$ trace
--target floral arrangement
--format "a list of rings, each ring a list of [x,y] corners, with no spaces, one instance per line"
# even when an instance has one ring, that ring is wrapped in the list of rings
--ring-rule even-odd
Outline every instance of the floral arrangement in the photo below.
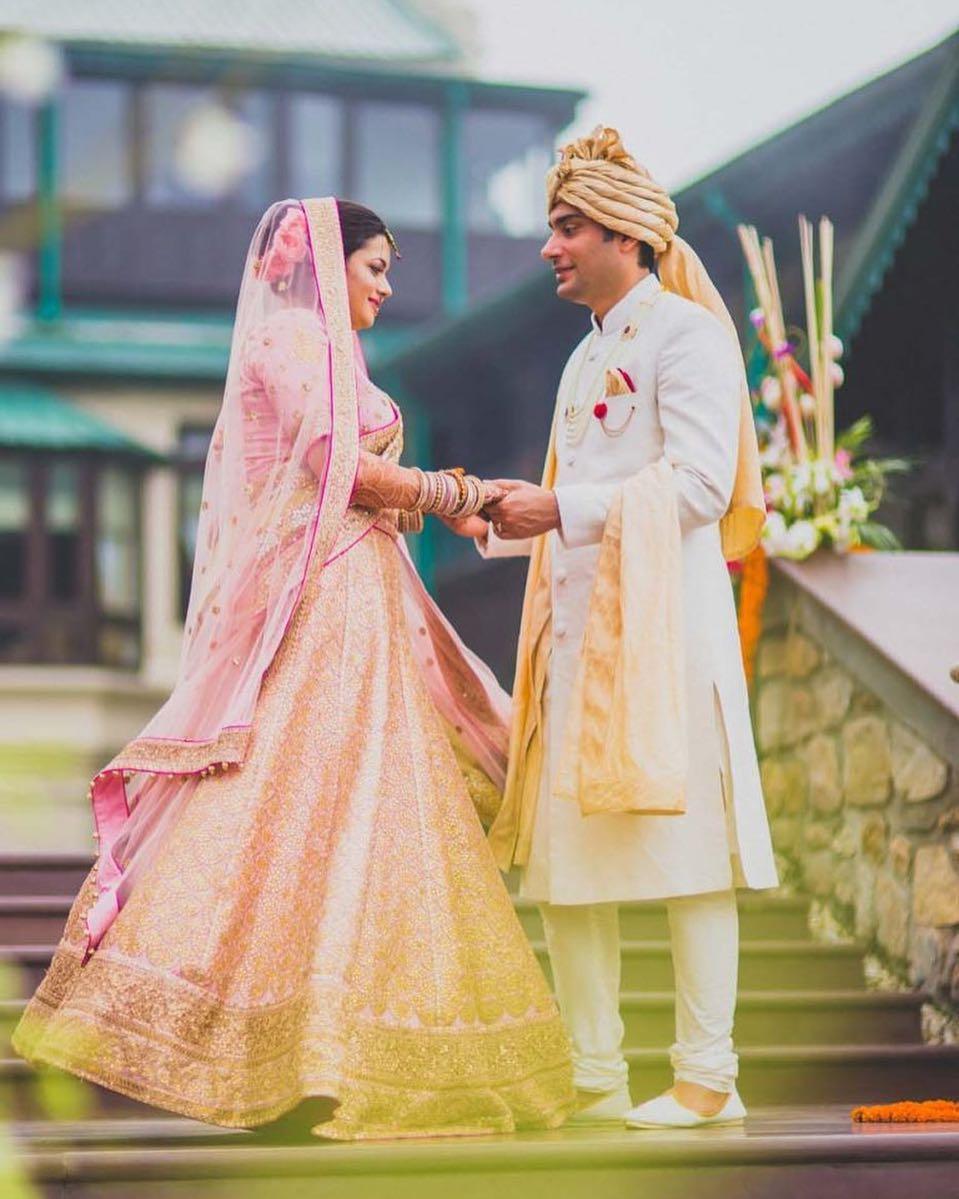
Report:
[[[843,554],[855,550],[900,548],[892,531],[871,519],[883,497],[887,474],[908,468],[903,460],[862,457],[874,426],[867,416],[836,436],[834,394],[845,378],[839,361],[844,348],[833,330],[832,285],[834,240],[832,222],[823,217],[819,226],[819,278],[815,278],[814,226],[801,215],[799,224],[805,304],[806,330],[787,328],[781,301],[772,242],[747,225],[737,229],[758,302],[749,317],[762,355],[762,372],[753,396],[767,513],[761,544],[736,570],[740,635],[747,678],[751,680],[768,582],[768,557],[803,560],[822,546]],[[808,364],[808,370],[798,361],[801,355]]]
[[[807,330],[786,330],[781,303],[771,240],[760,240],[754,228],[740,226],[739,235],[759,303],[749,316],[768,365],[753,396],[768,514],[761,545],[768,556],[803,560],[823,545],[841,553],[860,548],[899,549],[892,531],[871,519],[882,499],[887,474],[907,468],[899,459],[874,460],[860,456],[873,431],[870,418],[864,417],[838,436],[834,432],[834,391],[843,383],[842,344],[832,329],[833,228],[825,217],[819,227],[820,277],[814,280],[814,237],[812,224],[804,217],[799,218]],[[803,348],[809,360],[808,374],[797,358]]]

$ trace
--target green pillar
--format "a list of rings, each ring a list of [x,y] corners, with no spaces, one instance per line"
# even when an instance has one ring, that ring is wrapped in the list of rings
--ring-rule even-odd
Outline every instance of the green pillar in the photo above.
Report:
[[[52,98],[40,110],[40,133],[38,163],[38,208],[40,241],[38,257],[38,297],[37,314],[40,319],[55,320],[62,314],[62,215],[59,191],[58,140],[59,136],[59,115],[57,98]]]
[[[461,81],[452,81],[446,89],[442,145],[442,294],[444,314],[454,316],[464,311],[468,304],[468,238],[463,163],[463,116],[468,105],[469,95],[467,85]]]

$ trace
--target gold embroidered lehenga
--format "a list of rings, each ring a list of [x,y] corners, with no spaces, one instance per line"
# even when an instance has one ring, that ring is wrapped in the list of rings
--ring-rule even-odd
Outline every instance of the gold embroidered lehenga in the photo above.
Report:
[[[488,1133],[559,1125],[573,1104],[566,1034],[493,861],[463,775],[483,780],[452,748],[462,730],[448,725],[434,700],[420,644],[449,648],[441,617],[428,605],[410,604],[412,570],[390,516],[347,508],[323,553],[309,560],[297,604],[263,679],[236,769],[197,772],[181,780],[187,795],[87,962],[90,914],[103,878],[93,871],[76,901],[52,964],[15,1033],[15,1050],[156,1106],[227,1126],[251,1127],[271,1121],[308,1096],[330,1096],[339,1104],[317,1133],[335,1138]],[[402,429],[397,418],[359,438],[366,449],[398,457]],[[136,753],[159,753],[156,740],[115,760],[133,772]]]

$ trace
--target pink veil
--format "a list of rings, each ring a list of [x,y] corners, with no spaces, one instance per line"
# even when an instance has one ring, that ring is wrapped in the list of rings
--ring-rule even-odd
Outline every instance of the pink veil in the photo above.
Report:
[[[89,912],[87,957],[96,947],[203,776],[243,764],[261,684],[296,609],[315,555],[325,564],[339,536],[355,480],[360,440],[357,386],[369,387],[358,339],[351,329],[342,243],[334,198],[274,203],[260,220],[248,251],[241,284],[222,407],[215,426],[204,476],[194,569],[177,683],[167,701],[139,734],[93,780],[90,790],[98,840],[97,897]],[[467,651],[425,591],[400,540],[410,634],[432,697],[469,756],[500,789],[504,779],[509,701],[486,666]],[[277,337],[291,350],[287,384],[258,387],[257,365]],[[306,465],[310,449],[322,439],[325,451],[319,477]]]

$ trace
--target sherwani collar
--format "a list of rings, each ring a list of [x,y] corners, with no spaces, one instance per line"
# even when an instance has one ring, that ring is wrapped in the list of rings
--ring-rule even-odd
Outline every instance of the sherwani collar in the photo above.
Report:
[[[618,334],[625,328],[637,303],[644,298],[649,298],[662,288],[659,279],[651,272],[626,293],[609,311],[600,323],[593,312],[590,317],[592,326],[598,336],[607,336],[614,333]]]

